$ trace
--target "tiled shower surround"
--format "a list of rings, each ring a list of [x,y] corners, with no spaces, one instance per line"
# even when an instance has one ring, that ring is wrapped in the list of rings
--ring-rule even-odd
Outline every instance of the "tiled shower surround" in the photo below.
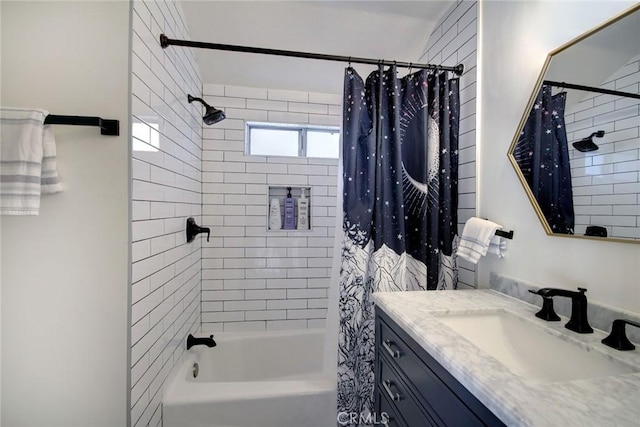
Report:
[[[132,147],[133,200],[132,205],[131,373],[131,426],[160,425],[162,391],[169,373],[182,360],[186,335],[200,328],[201,238],[187,245],[184,235],[186,217],[193,216],[201,222],[201,189],[202,127],[200,106],[186,104],[186,93],[200,94],[201,83],[193,54],[189,49],[161,49],[157,40],[157,34],[164,33],[189,40],[180,7],[174,2],[134,1],[133,6],[132,105],[133,138]]]
[[[587,226],[592,225],[607,227],[609,237],[640,238],[640,150],[637,145],[640,134],[640,101],[636,99],[586,92],[581,92],[584,97],[578,104],[568,107],[565,115],[569,145],[576,225],[575,234],[584,234]],[[636,94],[640,93],[640,56],[633,59],[613,75],[606,79],[600,87]],[[594,142],[599,146],[599,150],[583,153],[574,149],[571,143],[586,137],[598,130],[606,131],[604,138],[593,138]]]
[[[245,122],[295,123],[338,127],[341,123],[341,95],[208,84],[202,85],[195,60],[190,49],[160,49],[156,36],[162,32],[176,38],[189,39],[180,6],[173,2],[137,1],[133,3],[132,107],[133,121],[132,283],[131,334],[131,425],[161,425],[161,395],[168,375],[183,357],[185,335],[202,327],[203,331],[272,330],[322,327],[325,321],[334,242],[338,173],[338,160],[256,156],[245,155]],[[422,61],[451,65],[464,62],[466,68],[461,80],[460,171],[459,231],[468,217],[475,215],[475,162],[476,2],[458,2],[443,18],[431,36]],[[269,187],[310,187],[310,231],[267,230]],[[202,126],[200,104],[186,104],[186,94],[202,95],[208,103],[224,110],[228,118],[214,126]],[[184,238],[184,220],[193,215],[199,225],[211,228],[211,241],[200,238],[187,245]],[[461,263],[460,286],[475,287],[475,267]]]
[[[203,223],[212,228],[211,242],[203,242],[202,263],[202,326],[204,331],[266,330],[323,327],[326,316],[327,298],[334,244],[338,159],[332,159],[250,156],[245,154],[245,121],[341,126],[341,100],[339,95],[205,84],[203,90],[207,102],[225,111],[227,119],[212,127],[205,127],[203,133]],[[310,217],[311,231],[268,230],[268,187],[311,187]]]
[[[212,127],[204,126],[203,133],[202,190],[203,196],[202,224],[212,228],[211,242],[203,242],[202,263],[202,326],[204,331],[262,330],[319,327],[324,324],[334,244],[337,173],[338,160],[256,156],[245,155],[245,127],[247,121],[339,126],[341,121],[340,95],[208,84],[203,85],[203,97],[211,104],[226,111],[227,119]],[[477,3],[458,2],[443,18],[432,34],[423,60],[451,65],[465,63],[465,73],[461,78],[460,169],[459,225],[460,232],[465,221],[475,214],[475,131]],[[273,231],[267,229],[268,186],[288,186],[311,187],[311,231]],[[475,287],[475,266],[461,262],[459,287]]]

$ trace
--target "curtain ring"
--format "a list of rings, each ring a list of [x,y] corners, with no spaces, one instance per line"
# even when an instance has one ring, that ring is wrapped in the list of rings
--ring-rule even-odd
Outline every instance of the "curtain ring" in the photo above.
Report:
[[[349,56],[348,61],[348,67],[351,68],[351,58],[353,57]]]
[[[412,62],[410,62],[409,65],[409,74],[413,73],[412,72]]]

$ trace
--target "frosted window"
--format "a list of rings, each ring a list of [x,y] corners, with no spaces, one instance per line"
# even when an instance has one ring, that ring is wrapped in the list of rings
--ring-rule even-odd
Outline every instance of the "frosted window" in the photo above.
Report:
[[[309,130],[307,132],[307,149],[306,153],[307,157],[330,158],[339,158],[339,132],[329,132]]]
[[[247,124],[247,149],[246,153],[250,155],[277,156],[320,158],[339,158],[339,146],[340,132],[339,128],[297,124],[251,123]]]
[[[250,139],[249,154],[254,155],[279,156],[299,156],[299,134],[298,130],[269,129],[259,128],[254,128],[250,130]]]

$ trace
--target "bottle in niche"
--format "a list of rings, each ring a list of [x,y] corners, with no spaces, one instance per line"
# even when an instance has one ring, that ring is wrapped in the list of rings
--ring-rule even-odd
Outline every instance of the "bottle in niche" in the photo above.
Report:
[[[295,229],[295,201],[291,194],[292,187],[287,187],[288,192],[284,202],[284,229],[291,230]]]
[[[298,215],[297,230],[309,230],[309,201],[306,197],[306,189],[302,187],[301,192],[301,196],[298,200]]]
[[[282,229],[282,220],[281,216],[280,203],[278,198],[272,198],[269,211],[269,229],[274,230],[278,230]]]

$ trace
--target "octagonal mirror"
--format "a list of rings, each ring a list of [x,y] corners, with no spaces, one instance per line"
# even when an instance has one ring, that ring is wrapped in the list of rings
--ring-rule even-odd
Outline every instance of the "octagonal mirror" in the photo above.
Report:
[[[509,158],[547,234],[557,236],[608,240],[640,243],[640,4],[549,54],[508,153]]]

